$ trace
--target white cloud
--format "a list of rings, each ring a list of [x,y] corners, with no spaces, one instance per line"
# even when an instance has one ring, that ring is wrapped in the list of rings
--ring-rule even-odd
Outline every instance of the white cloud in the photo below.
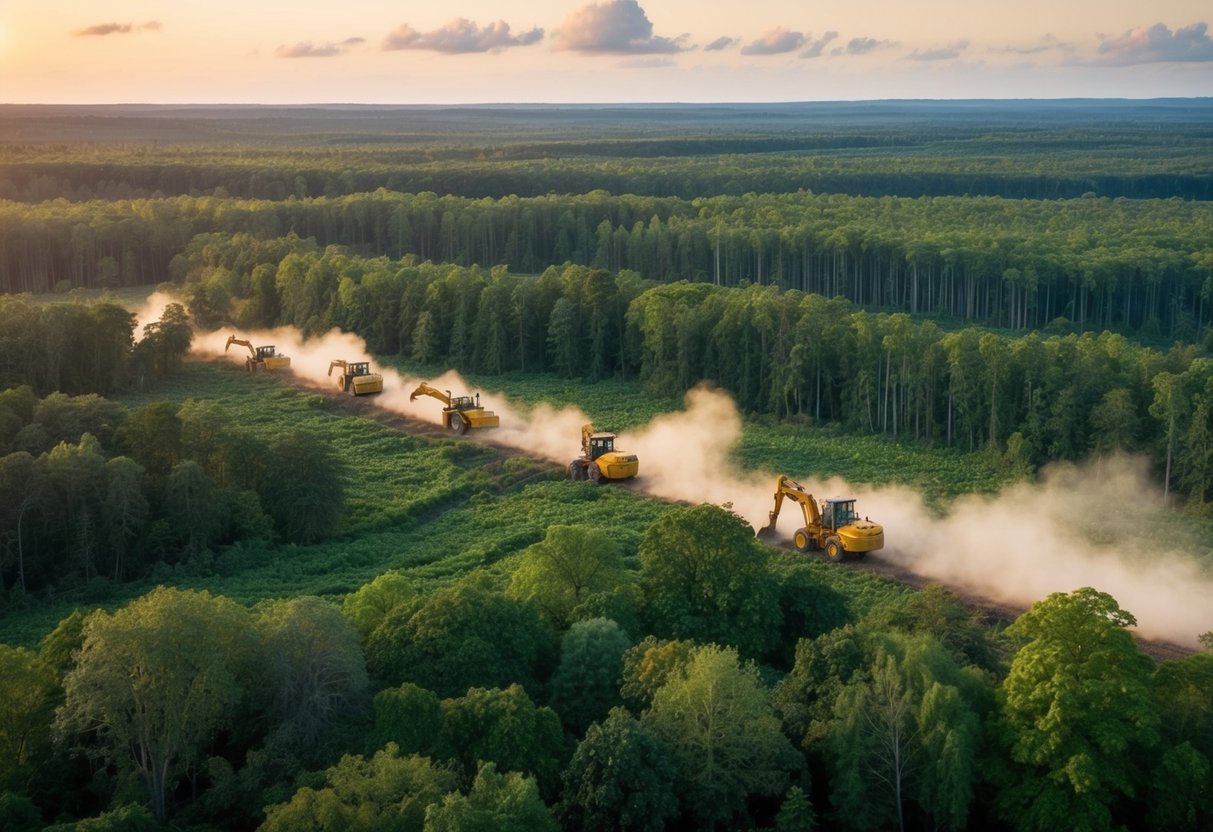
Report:
[[[344,53],[353,47],[365,42],[362,37],[351,37],[339,42],[330,42],[322,44],[314,44],[310,42],[301,42],[291,46],[279,46],[274,54],[279,58],[300,58],[333,57]]]
[[[820,56],[827,45],[838,37],[839,32],[833,31],[825,32],[819,39],[812,39],[811,34],[807,39],[807,48],[799,54],[801,58],[815,58]]]
[[[160,21],[153,21],[138,25],[127,23],[109,23],[97,24],[79,29],[72,33],[75,37],[92,36],[105,36],[115,34],[127,34],[139,31],[159,31],[161,27]]]
[[[739,42],[736,38],[725,36],[721,36],[704,47],[704,51],[721,51],[733,47]]]
[[[749,55],[771,55],[782,54],[794,51],[805,45],[807,39],[803,32],[789,30],[783,27],[778,27],[768,31],[760,38],[744,46],[741,50],[742,54]]]
[[[636,0],[611,0],[603,4],[594,3],[576,9],[567,17],[555,35],[555,49],[596,55],[607,54],[672,54],[684,51],[685,34],[674,39],[654,35],[652,23]]]
[[[924,50],[913,50],[907,57],[911,60],[928,62],[935,61],[953,60],[961,56],[969,48],[969,42],[966,38],[941,47]]]
[[[386,37],[382,47],[385,51],[402,50],[426,50],[449,54],[459,54],[497,52],[508,48],[532,45],[542,39],[544,32],[542,28],[535,28],[517,35],[512,35],[510,25],[500,19],[482,27],[471,21],[461,17],[452,20],[445,25],[428,33],[419,32],[406,23],[399,26]]]
[[[1152,26],[1133,29],[1117,37],[1100,36],[1102,41],[1097,50],[1096,63],[1119,65],[1171,62],[1213,62],[1213,42],[1208,35],[1206,22],[1199,22],[1172,31],[1162,23],[1157,23]]]

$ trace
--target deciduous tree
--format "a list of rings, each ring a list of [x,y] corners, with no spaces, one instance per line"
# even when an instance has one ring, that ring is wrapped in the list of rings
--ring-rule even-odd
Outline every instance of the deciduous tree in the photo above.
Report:
[[[684,809],[705,822],[709,828],[742,815],[749,795],[780,795],[787,786],[789,774],[803,763],[784,735],[771,707],[769,692],[764,688],[754,664],[741,664],[736,649],[711,645],[695,649],[684,672],[673,676],[657,692],[642,722],[669,744],[675,768],[677,789]]]
[[[56,719],[62,737],[87,736],[95,742],[92,746],[118,766],[133,770],[143,780],[156,819],[163,821],[168,815],[168,793],[176,780],[190,764],[195,764],[218,732],[230,724],[246,692],[253,653],[251,614],[231,601],[202,592],[158,588],[112,614],[97,610],[84,624],[83,643],[74,668],[64,677],[65,702]]]
[[[1150,692],[1151,660],[1139,651],[1127,629],[1136,623],[1132,614],[1121,609],[1112,597],[1089,587],[1069,593],[1055,593],[1036,603],[1008,628],[1008,636],[1027,640],[1016,654],[1002,689],[1004,697],[998,733],[1014,766],[1013,779],[999,796],[1003,817],[1019,830],[1049,830],[1062,826],[1076,830],[1105,829],[1112,824],[1117,801],[1135,795],[1144,754],[1157,742],[1160,719]]]
[[[678,812],[678,802],[674,794],[674,768],[667,743],[638,721],[625,708],[613,708],[604,721],[590,725],[564,773],[562,798],[555,810],[564,828],[588,832],[662,832],[668,819]]]
[[[606,532],[586,526],[555,525],[548,528],[544,540],[529,547],[523,552],[522,561],[512,577],[507,592],[510,597],[536,604],[548,620],[561,629],[567,628],[578,617],[578,610],[592,595],[610,593],[630,580],[630,574],[624,565],[620,547]]]
[[[770,648],[779,634],[782,619],[777,581],[768,567],[766,549],[755,542],[753,530],[740,516],[717,506],[706,504],[689,508],[674,508],[647,529],[639,550],[645,603],[655,634],[732,645],[748,656],[758,656]]]

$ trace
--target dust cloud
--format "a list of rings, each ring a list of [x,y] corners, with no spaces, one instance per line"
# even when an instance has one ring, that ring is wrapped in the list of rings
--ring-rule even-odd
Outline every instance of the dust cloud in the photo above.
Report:
[[[943,517],[928,511],[920,494],[906,487],[856,486],[837,478],[823,480],[806,471],[744,472],[731,459],[744,431],[742,419],[730,395],[702,386],[687,393],[684,410],[658,415],[644,427],[618,433],[616,448],[639,455],[638,487],[653,496],[682,502],[726,504],[757,528],[767,524],[777,474],[787,474],[819,498],[837,496],[856,497],[858,512],[885,526],[886,548],[868,557],[891,560],[922,577],[954,589],[1024,608],[1053,592],[1089,586],[1108,593],[1137,618],[1140,635],[1195,647],[1198,634],[1213,628],[1213,577],[1201,568],[1199,547],[1157,534],[1163,501],[1140,459],[1116,458],[1085,466],[1057,465],[1045,470],[1037,481],[1014,485],[994,496],[970,496],[957,500]],[[372,369],[384,375],[384,392],[371,400],[377,406],[421,421],[440,422],[441,404],[426,395],[410,402],[409,395],[421,380],[456,395],[480,394],[482,405],[500,415],[500,429],[466,434],[467,439],[514,447],[563,466],[580,453],[580,427],[590,419],[576,407],[522,406],[498,391],[475,390],[455,371],[422,380],[372,362]],[[308,386],[336,391],[336,381],[327,374],[332,359],[370,360],[364,340],[336,329],[321,337],[304,339],[293,327],[234,333],[256,345],[273,344],[291,359],[293,377]],[[195,335],[194,352],[243,363],[248,349],[235,345],[225,351],[229,329]],[[786,538],[802,523],[797,506],[786,501],[776,530]]]
[[[161,320],[166,306],[172,303],[179,303],[180,300],[165,292],[157,291],[149,295],[140,308],[134,312],[136,321],[134,333],[136,341],[143,337],[143,329],[146,325]]]

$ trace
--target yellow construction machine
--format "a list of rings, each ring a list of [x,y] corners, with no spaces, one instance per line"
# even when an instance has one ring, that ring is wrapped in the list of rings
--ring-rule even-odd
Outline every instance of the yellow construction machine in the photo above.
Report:
[[[585,424],[582,428],[582,455],[571,462],[568,467],[569,477],[574,480],[589,480],[596,483],[629,479],[636,476],[638,472],[638,459],[636,455],[615,450],[614,443],[617,435],[607,432],[596,432],[592,424]]]
[[[499,415],[481,406],[478,393],[468,396],[452,396],[449,390],[443,392],[422,381],[410,395],[411,402],[421,395],[428,395],[438,400],[444,405],[442,413],[442,423],[444,427],[461,434],[465,433],[470,429],[480,429],[498,427],[500,423]]]
[[[804,526],[793,533],[793,544],[797,550],[803,552],[813,549],[823,550],[827,560],[835,563],[847,558],[860,559],[868,552],[880,549],[885,545],[883,527],[855,514],[855,499],[838,498],[823,500],[820,506],[802,486],[782,474],[777,478],[774,496],[774,507],[769,514],[769,524],[757,532],[759,539],[769,540],[774,538],[777,519],[785,497],[797,503],[803,509]]]
[[[356,396],[382,393],[383,387],[383,379],[382,374],[371,372],[369,362],[348,362],[344,360],[332,360],[327,374],[331,377],[334,369],[339,368],[341,372],[337,379],[337,386],[343,392],[348,392]]]
[[[246,371],[286,369],[290,367],[290,357],[278,353],[274,345],[254,347],[248,340],[238,338],[234,335],[230,335],[225,346],[225,352],[234,344],[248,348],[250,355],[246,359]]]

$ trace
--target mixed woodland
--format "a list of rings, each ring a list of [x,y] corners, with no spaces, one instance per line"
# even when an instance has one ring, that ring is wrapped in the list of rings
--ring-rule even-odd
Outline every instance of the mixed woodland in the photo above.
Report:
[[[1213,107],[1191,102],[875,106],[452,110],[228,110],[8,108],[0,125],[0,686],[0,828],[15,830],[271,830],[1204,829],[1213,824],[1213,645],[1155,660],[1133,639],[1134,614],[1093,584],[1044,597],[1020,614],[991,619],[939,585],[918,590],[762,544],[728,505],[669,505],[633,490],[565,480],[559,467],[467,440],[401,430],[370,408],[189,354],[195,331],[293,326],[308,335],[352,331],[388,366],[447,369],[637,424],[704,382],[730,393],[764,447],[747,460],[774,469],[782,448],[842,447],[841,467],[875,446],[884,468],[829,473],[933,489],[936,501],[1033,477],[1045,465],[1127,452],[1142,456],[1167,499],[1148,513],[1206,524],[1213,493],[1213,187]],[[119,296],[159,286],[176,297],[157,321],[138,322]]]

